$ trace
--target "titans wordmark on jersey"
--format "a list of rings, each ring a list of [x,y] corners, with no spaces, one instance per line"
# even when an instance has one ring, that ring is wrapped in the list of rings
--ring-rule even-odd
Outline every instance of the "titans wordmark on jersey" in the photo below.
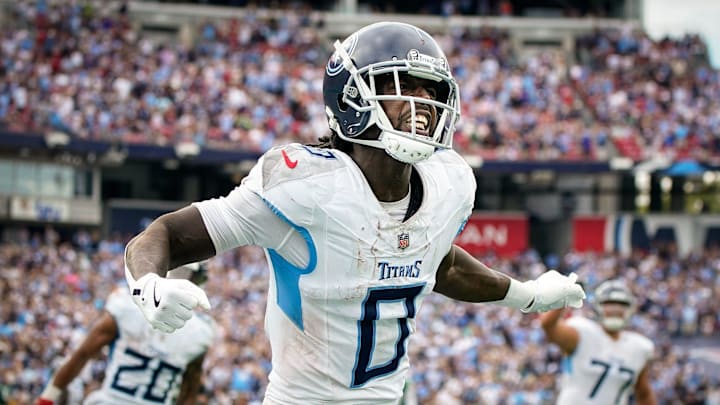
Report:
[[[408,363],[406,342],[415,329],[414,318],[424,297],[433,290],[437,267],[472,210],[475,186],[471,169],[459,155],[450,150],[437,152],[427,160],[414,165],[423,182],[424,194],[420,209],[404,223],[394,219],[382,208],[359,169],[349,156],[339,151],[294,144],[267,151],[240,187],[225,199],[197,204],[215,244],[228,248],[227,234],[240,235],[249,223],[273,223],[269,216],[281,218],[285,227],[293,228],[308,257],[301,266],[288,261],[288,247],[285,239],[275,247],[249,237],[234,237],[265,247],[271,271],[265,329],[272,345],[273,365],[265,402],[286,404],[309,403],[396,403],[401,396]],[[241,194],[249,190],[268,207],[264,217],[236,219],[249,207],[246,199],[241,207],[233,193]],[[227,214],[222,222],[213,217],[222,216],[220,208]]]
[[[648,338],[631,331],[621,331],[618,339],[614,340],[595,322],[579,316],[568,319],[568,324],[578,331],[580,337],[576,351],[564,359],[561,386],[557,404],[562,405],[586,404],[591,405],[626,405],[640,373],[653,356],[654,344]]]
[[[167,334],[154,330],[144,318],[140,310],[132,301],[126,287],[114,291],[108,298],[105,309],[113,316],[117,324],[118,335],[112,344],[102,388],[89,397],[85,404],[115,403],[151,405],[174,403],[185,368],[190,362],[207,351],[211,345],[215,335],[215,324],[206,314],[196,314],[180,329],[171,334]]]

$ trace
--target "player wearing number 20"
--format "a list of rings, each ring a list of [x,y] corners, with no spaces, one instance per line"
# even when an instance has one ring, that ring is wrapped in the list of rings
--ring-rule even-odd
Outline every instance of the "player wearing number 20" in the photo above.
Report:
[[[102,388],[90,394],[84,401],[84,405],[121,404],[154,405],[161,404],[195,404],[202,381],[202,366],[205,355],[215,337],[215,324],[207,315],[191,318],[184,327],[171,335],[155,330],[145,321],[141,312],[132,301],[127,289],[117,289],[108,297],[104,312],[91,328],[86,338],[57,371],[37,401],[35,405],[51,405],[57,403],[66,387],[80,373],[87,361],[96,356],[105,345],[110,347]],[[190,281],[201,285],[206,278],[206,271],[202,265],[195,263],[170,271],[167,277],[173,281]]]
[[[275,148],[264,154],[242,183],[226,197],[200,202],[159,218],[127,245],[127,280],[148,320],[161,330],[172,331],[191,315],[186,305],[175,305],[175,299],[190,297],[197,306],[208,301],[201,291],[178,290],[162,277],[167,268],[244,245],[263,246],[271,268],[265,326],[272,348],[272,369],[264,401],[268,404],[396,404],[400,398],[409,366],[406,345],[415,328],[414,319],[424,297],[434,291],[459,300],[475,302],[493,302],[526,311],[540,311],[567,306],[581,307],[585,294],[574,278],[551,271],[532,281],[522,283],[490,269],[452,243],[472,211],[476,188],[472,170],[450,146],[460,108],[458,90],[445,56],[434,39],[419,28],[402,23],[377,23],[361,29],[339,43],[325,68],[323,92],[331,133],[314,146],[292,144]],[[167,300],[159,307],[141,298],[156,288]]]
[[[626,405],[630,395],[634,394],[635,402],[639,405],[655,405],[656,401],[649,379],[649,362],[653,356],[654,344],[647,338],[637,333],[624,329],[635,308],[635,299],[628,287],[620,280],[609,280],[599,285],[594,294],[593,301],[597,316],[597,322],[577,315],[563,320],[564,310],[560,309],[541,314],[541,322],[549,341],[557,344],[566,355],[557,405],[573,405],[577,404],[600,405],[611,404]]]

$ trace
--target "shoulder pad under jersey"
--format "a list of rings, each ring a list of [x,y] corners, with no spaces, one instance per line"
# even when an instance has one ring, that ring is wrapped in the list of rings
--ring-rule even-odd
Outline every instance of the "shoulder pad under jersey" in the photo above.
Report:
[[[450,175],[459,175],[459,180],[474,183],[474,178],[472,169],[465,159],[452,149],[447,150],[440,150],[435,152],[428,161],[434,163],[442,164]]]
[[[284,182],[323,174],[341,168],[345,164],[336,155],[337,151],[329,149],[315,147],[295,143],[272,148],[262,156],[262,169],[263,189],[268,190]]]
[[[196,311],[188,322],[179,332],[192,337],[194,343],[207,348],[211,346],[217,334],[217,325],[210,315],[202,312]]]
[[[475,196],[476,183],[472,168],[468,164],[454,149],[436,151],[430,158],[417,164],[418,167],[425,167],[427,171],[431,172],[436,180],[442,183],[440,186],[449,189],[444,192],[451,192],[458,198],[468,203],[473,204]]]
[[[109,295],[106,301],[105,308],[119,323],[128,318],[131,318],[140,312],[139,308],[133,303],[127,288],[117,288]]]
[[[648,360],[652,359],[654,357],[655,345],[653,341],[640,333],[632,331],[627,331],[637,342],[637,344],[642,355]]]

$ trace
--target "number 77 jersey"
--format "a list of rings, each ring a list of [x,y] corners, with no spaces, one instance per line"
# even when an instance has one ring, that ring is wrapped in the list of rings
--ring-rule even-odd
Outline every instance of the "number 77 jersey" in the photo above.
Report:
[[[393,218],[379,203],[358,167],[348,156],[335,150],[317,149],[299,145],[290,145],[267,153],[244,184],[254,190],[276,214],[302,235],[309,253],[308,265],[296,266],[288,261],[280,248],[265,250],[271,270],[266,319],[266,330],[272,346],[273,366],[265,399],[266,404],[330,403],[359,404],[398,403],[409,366],[407,352],[408,339],[415,329],[414,319],[423,299],[434,287],[437,268],[473,208],[475,185],[471,169],[454,151],[436,152],[430,159],[413,165],[423,183],[423,199],[419,210],[405,222]],[[286,164],[287,159],[298,163],[292,167]]]
[[[571,317],[567,323],[578,331],[580,338],[574,353],[564,359],[561,386],[557,404],[562,405],[586,404],[591,405],[626,405],[640,373],[653,356],[654,344],[648,338],[631,331],[621,331],[618,339],[614,340],[594,321],[581,317]]]

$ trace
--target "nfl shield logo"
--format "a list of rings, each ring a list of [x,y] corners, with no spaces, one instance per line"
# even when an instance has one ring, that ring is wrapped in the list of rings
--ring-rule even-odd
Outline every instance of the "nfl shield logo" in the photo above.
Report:
[[[398,248],[403,249],[407,248],[409,245],[409,234],[407,233],[402,233],[398,235]]]

